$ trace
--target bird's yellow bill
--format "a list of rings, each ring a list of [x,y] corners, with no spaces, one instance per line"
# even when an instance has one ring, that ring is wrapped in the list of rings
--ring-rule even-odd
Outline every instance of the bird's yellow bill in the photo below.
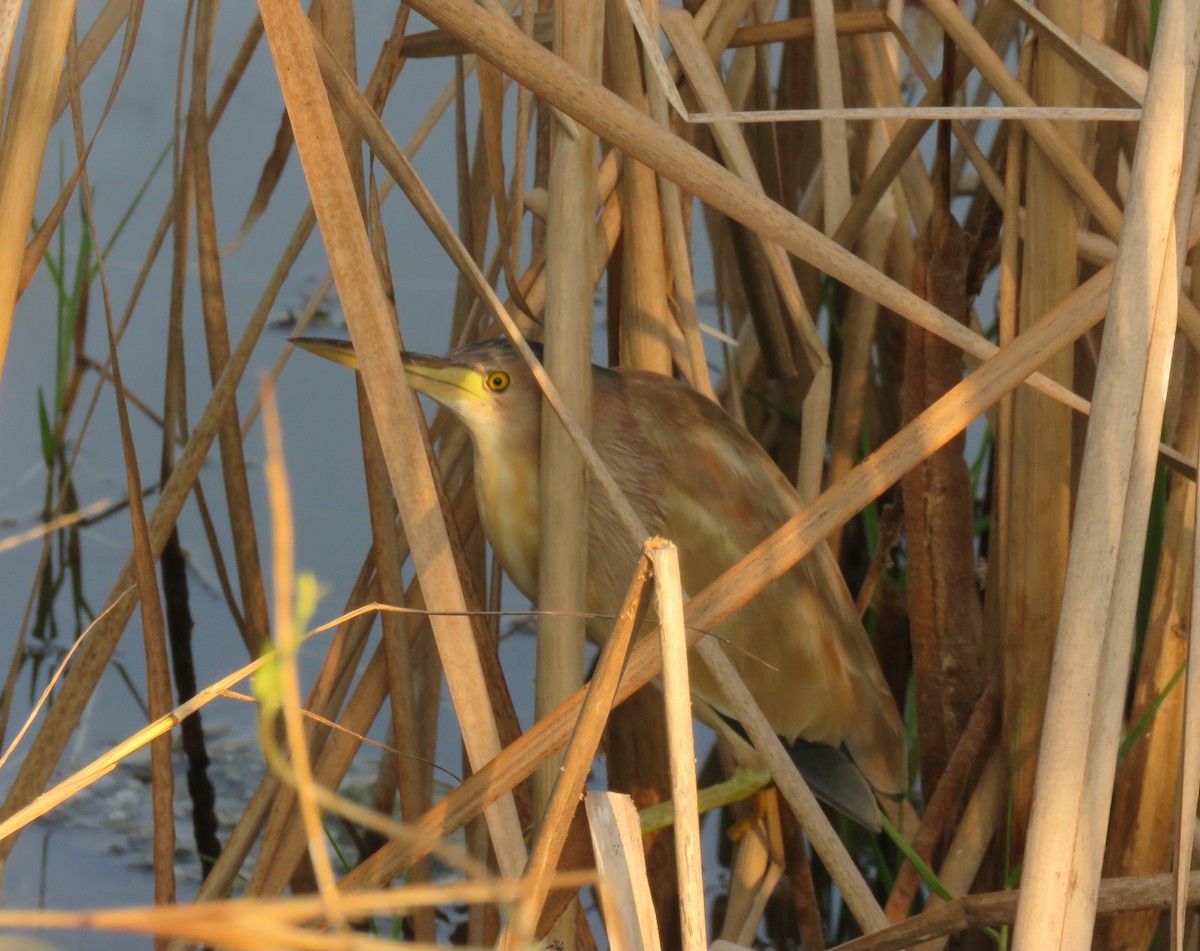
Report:
[[[357,357],[351,342],[347,340],[309,337],[294,337],[289,340],[294,345],[326,359],[351,368],[357,370],[359,365]]]
[[[454,406],[469,398],[480,399],[486,395],[481,376],[478,372],[443,357],[411,352],[402,352],[400,356],[412,388],[450,406]],[[358,371],[360,365],[351,341],[332,338],[296,337],[290,339],[291,343],[316,355]]]

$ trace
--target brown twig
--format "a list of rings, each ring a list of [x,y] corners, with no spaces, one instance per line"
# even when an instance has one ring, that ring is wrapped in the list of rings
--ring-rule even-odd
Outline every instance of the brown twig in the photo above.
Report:
[[[970,929],[1008,925],[1014,920],[1020,890],[1013,890],[965,896],[875,933],[858,938],[838,946],[832,951],[897,951],[940,936],[954,934]],[[1108,916],[1129,911],[1162,911],[1169,907],[1173,888],[1170,873],[1148,876],[1101,880],[1096,911],[1097,916]],[[1200,872],[1193,872],[1188,881],[1187,904],[1193,906],[1200,904]]]

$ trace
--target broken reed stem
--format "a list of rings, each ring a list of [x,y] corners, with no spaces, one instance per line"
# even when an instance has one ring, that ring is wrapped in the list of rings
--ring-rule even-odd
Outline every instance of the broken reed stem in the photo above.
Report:
[[[646,546],[654,565],[655,591],[663,660],[663,693],[666,710],[668,746],[671,769],[672,798],[675,806],[674,832],[681,928],[681,947],[686,948],[704,948],[708,946],[705,917],[703,867],[700,843],[695,748],[692,727],[691,695],[678,551],[670,541],[655,539]]]
[[[498,947],[507,948],[528,942],[538,920],[572,820],[612,707],[630,644],[641,623],[648,605],[651,568],[647,553],[643,552],[635,570],[612,632],[605,642],[560,767],[525,872],[531,884],[519,907],[518,914],[502,936]]]
[[[636,808],[629,796],[610,792],[592,791],[587,794],[585,801],[597,873],[600,881],[607,884],[608,894],[602,894],[602,911],[611,948],[615,951],[649,951],[660,946],[656,914],[648,883],[641,831]]]

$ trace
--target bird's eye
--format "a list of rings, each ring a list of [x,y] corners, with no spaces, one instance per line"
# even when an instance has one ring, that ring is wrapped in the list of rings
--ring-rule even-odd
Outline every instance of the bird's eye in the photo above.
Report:
[[[488,374],[485,381],[488,389],[494,392],[502,392],[509,386],[510,378],[508,374],[501,370],[494,370]]]

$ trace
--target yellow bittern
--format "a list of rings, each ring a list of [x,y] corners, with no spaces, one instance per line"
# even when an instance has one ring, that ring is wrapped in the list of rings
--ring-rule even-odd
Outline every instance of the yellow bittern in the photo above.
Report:
[[[793,754],[817,794],[865,825],[878,828],[879,812],[862,776],[880,793],[892,798],[906,791],[906,743],[904,726],[843,578],[829,549],[822,545],[719,627],[728,655],[776,732],[793,745]],[[802,508],[796,491],[762,448],[718,406],[682,383],[647,371],[593,367],[592,443],[649,531],[673,540],[678,549],[683,584],[689,592],[700,591]],[[541,392],[527,366],[507,340],[497,339],[464,346],[442,357],[402,353],[409,385],[452,411],[466,425],[473,442],[476,491],[484,530],[503,568],[521,592],[536,603],[538,583]],[[612,616],[619,609],[639,554],[602,491],[591,492],[586,611]],[[350,342],[297,337],[294,344],[346,366],[358,366]],[[694,693],[725,714],[729,711],[721,692],[702,661],[689,664]],[[844,746],[861,774],[835,752]],[[588,633],[605,636],[602,623]]]

